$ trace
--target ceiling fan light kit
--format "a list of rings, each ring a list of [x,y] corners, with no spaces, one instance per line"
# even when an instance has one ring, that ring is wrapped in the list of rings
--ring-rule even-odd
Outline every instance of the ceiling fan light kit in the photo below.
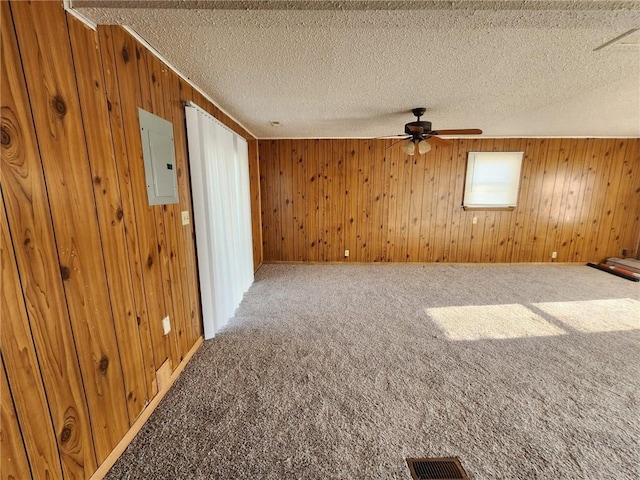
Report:
[[[407,136],[406,140],[401,149],[408,155],[414,155],[416,144],[418,147],[418,153],[421,155],[428,153],[432,147],[431,142],[435,143],[440,146],[445,147],[451,145],[451,141],[439,138],[439,135],[482,135],[482,130],[476,129],[432,130],[432,123],[428,121],[420,121],[427,109],[423,107],[419,107],[412,110],[413,115],[417,117],[416,121],[405,124],[404,131]]]
[[[408,155],[414,155],[415,147],[415,145],[412,139],[408,139],[402,146],[402,151]]]

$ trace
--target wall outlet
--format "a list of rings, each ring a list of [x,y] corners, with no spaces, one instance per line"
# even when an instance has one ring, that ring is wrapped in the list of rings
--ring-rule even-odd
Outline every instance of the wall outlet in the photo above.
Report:
[[[350,253],[348,249],[345,249],[344,253],[344,257],[349,257],[349,253]]]
[[[189,211],[182,211],[182,226],[190,224]]]
[[[164,334],[165,335],[166,335],[171,331],[171,327],[170,320],[169,316],[166,317],[162,319],[162,323]]]
[[[552,260],[553,259],[556,259],[557,257],[557,252],[555,251],[553,251],[551,255]]]
[[[473,225],[477,224],[477,217],[473,217],[472,220],[472,224],[475,224]]]

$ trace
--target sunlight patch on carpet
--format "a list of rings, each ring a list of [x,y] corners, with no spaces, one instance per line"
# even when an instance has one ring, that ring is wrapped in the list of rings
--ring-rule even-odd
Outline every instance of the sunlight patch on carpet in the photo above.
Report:
[[[548,314],[570,327],[581,332],[590,333],[635,330],[640,329],[640,302],[627,298],[614,299],[579,301],[563,302],[537,303],[533,305]]]
[[[433,308],[426,309],[426,313],[431,317],[450,339],[458,340],[503,339],[530,337],[541,337],[567,334],[564,330],[548,322],[543,318],[521,304],[505,304],[503,305],[466,306],[457,306]]]

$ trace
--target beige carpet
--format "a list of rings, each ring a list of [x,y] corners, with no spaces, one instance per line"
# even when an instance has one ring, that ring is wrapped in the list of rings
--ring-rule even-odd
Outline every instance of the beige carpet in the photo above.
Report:
[[[264,265],[227,330],[203,345],[152,417],[112,470],[108,478],[160,479],[410,479],[404,457],[457,456],[473,479],[640,479],[640,286],[634,283],[585,266],[423,265]]]

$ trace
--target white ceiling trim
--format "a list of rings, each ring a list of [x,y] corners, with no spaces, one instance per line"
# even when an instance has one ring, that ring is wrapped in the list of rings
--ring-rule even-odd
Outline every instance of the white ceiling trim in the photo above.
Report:
[[[81,13],[73,8],[73,0],[63,0],[63,4],[64,10],[74,17],[76,18],[90,28],[95,31],[97,30],[97,24]]]

